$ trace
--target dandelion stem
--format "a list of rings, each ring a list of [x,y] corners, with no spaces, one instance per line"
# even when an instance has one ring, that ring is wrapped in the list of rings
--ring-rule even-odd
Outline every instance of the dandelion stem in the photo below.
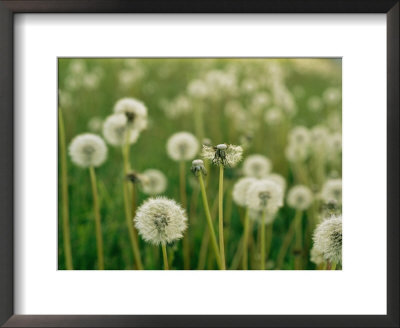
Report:
[[[278,270],[281,269],[284,260],[290,245],[293,239],[295,231],[295,218],[291,223],[287,232],[284,238],[282,245],[278,254],[277,261],[276,269]]]
[[[297,270],[301,270],[302,268],[302,242],[303,244],[302,237],[302,211],[298,210],[297,209],[296,213],[294,221],[295,221],[295,250],[294,248],[295,254],[295,269]]]
[[[220,254],[222,265],[222,269],[224,270],[226,269],[225,262],[224,239],[223,224],[223,185],[224,171],[224,167],[222,163],[220,163],[219,166],[219,219],[219,242]]]
[[[245,211],[244,225],[243,244],[242,266],[243,271],[248,269],[248,245],[249,225],[249,210],[247,207]]]
[[[129,204],[129,181],[126,180],[126,176],[129,172],[129,161],[127,147],[121,151],[123,152],[124,172],[123,190],[124,198],[124,205],[126,222],[127,226],[135,262],[137,269],[142,270],[143,268],[136,234],[134,230],[132,219],[131,212]]]
[[[168,260],[166,246],[163,242],[162,247],[163,258],[164,266],[164,270],[169,270]]]
[[[273,224],[271,223],[267,225],[266,226],[266,261],[268,260],[270,253],[272,242]]]
[[[61,168],[62,205],[63,221],[63,242],[65,254],[66,266],[66,270],[73,270],[73,266],[71,246],[70,233],[69,212],[68,189],[67,163],[66,147],[65,138],[65,132],[63,118],[61,109],[59,109],[59,132],[60,152],[61,162],[60,160]]]
[[[219,268],[222,269],[222,265],[220,256],[215,233],[209,208],[208,199],[207,201],[207,196],[203,179],[202,174],[199,174],[199,179],[201,190],[204,208],[208,225],[212,244],[214,251],[217,263]]]
[[[96,177],[95,171],[93,166],[90,166],[89,168],[91,180],[92,189],[93,197],[93,202],[95,218],[96,234],[97,249],[98,265],[98,269],[100,270],[104,270],[104,263],[103,244],[101,226],[100,210],[99,208]]]
[[[261,247],[260,256],[260,270],[264,270],[265,268],[266,255],[265,242],[265,223],[266,211],[267,210],[263,209],[261,221],[261,228],[260,226],[261,232],[261,236],[260,249]]]
[[[186,211],[187,207],[186,188],[185,164],[185,161],[180,161],[179,165],[180,179],[180,197],[182,205],[182,206]],[[187,234],[183,239],[183,251],[184,269],[189,271],[190,267],[190,248],[188,236],[189,232],[187,232]]]
[[[332,270],[336,270],[337,263],[336,262],[332,262],[330,270],[331,269]]]

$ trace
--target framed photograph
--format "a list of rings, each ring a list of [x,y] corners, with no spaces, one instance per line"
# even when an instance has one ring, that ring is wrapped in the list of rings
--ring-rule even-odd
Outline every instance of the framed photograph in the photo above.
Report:
[[[69,326],[74,327],[206,326],[325,327],[332,326],[399,327],[399,290],[398,286],[399,156],[399,1],[306,2],[289,1],[209,3],[88,1],[0,1],[1,124],[0,193],[1,218],[0,223],[0,323],[5,327]]]

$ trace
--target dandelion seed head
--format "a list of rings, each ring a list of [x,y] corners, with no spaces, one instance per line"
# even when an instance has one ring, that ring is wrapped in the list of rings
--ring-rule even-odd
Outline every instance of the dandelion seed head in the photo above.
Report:
[[[302,162],[306,160],[308,158],[309,154],[309,149],[306,145],[302,145],[290,144],[286,147],[285,152],[286,158],[291,162]]]
[[[334,263],[341,263],[342,259],[342,216],[332,216],[323,220],[316,228],[313,237],[314,245],[313,247],[319,250],[325,260]]]
[[[266,111],[264,117],[265,122],[269,125],[273,126],[278,125],[281,123],[282,123],[284,116],[281,109],[274,107],[276,108],[271,108]]]
[[[323,254],[319,248],[315,247],[315,245],[314,245],[311,250],[310,253],[310,261],[316,264],[317,265],[319,265],[325,262],[325,260],[323,256]]]
[[[248,190],[251,184],[258,180],[252,177],[243,177],[245,178],[240,178],[235,184],[233,188],[232,194],[234,202],[238,205],[244,207],[246,206],[246,198]]]
[[[303,211],[307,209],[311,204],[313,200],[313,195],[310,189],[307,187],[303,185],[298,185],[293,187],[289,190],[287,198],[287,202],[289,206],[298,210]]]
[[[306,128],[302,126],[297,126],[290,131],[289,138],[289,143],[293,145],[299,145],[297,146],[304,145],[308,145],[310,142],[311,137],[310,136],[310,131]]]
[[[104,163],[106,159],[107,155],[107,147],[105,143],[102,138],[97,135],[89,133],[85,133],[77,136],[72,140],[69,146],[69,152],[72,162],[79,166],[84,167],[97,167]]]
[[[244,160],[243,165],[243,172],[245,176],[260,178],[266,177],[270,172],[272,168],[272,164],[270,160],[265,156],[258,154],[252,154],[254,155],[250,155]]]
[[[165,192],[165,191],[167,187],[167,179],[164,173],[159,170],[153,169],[146,169],[141,175],[141,181],[142,189],[145,194],[152,195],[159,195]]]
[[[215,147],[211,147],[209,146],[203,145],[202,152],[202,157],[209,160],[213,162],[213,164],[218,165],[223,164],[221,165],[232,167],[236,166],[238,162],[242,159],[243,152],[243,148],[241,146],[233,145],[220,144]]]
[[[141,131],[147,127],[147,109],[145,105],[140,101],[134,98],[123,98],[118,100],[114,106],[114,112],[117,113],[123,114],[127,117],[127,121],[132,127],[134,129]]]
[[[167,152],[170,158],[176,161],[184,161],[191,160],[195,157],[199,150],[199,143],[194,135],[188,132],[179,132],[174,134],[168,139],[167,144]]]
[[[185,211],[182,207],[173,200],[163,197],[147,199],[137,210],[134,220],[135,225],[139,233],[144,240],[155,245],[166,244],[171,243],[182,238],[183,234],[187,227],[187,219]]]
[[[281,175],[276,173],[271,173],[264,179],[270,180],[274,182],[280,186],[282,191],[282,193],[284,193],[286,189],[286,182],[285,178]]]
[[[342,179],[330,179],[325,182],[322,188],[320,196],[322,200],[326,203],[331,203],[339,205],[343,204],[342,203]]]
[[[270,212],[274,212],[283,206],[283,194],[282,190],[279,185],[272,181],[267,179],[263,179],[253,183],[249,186],[248,191],[246,197],[246,204],[250,209],[259,210],[266,210]]]
[[[189,96],[195,99],[203,99],[207,97],[209,93],[209,91],[205,82],[201,80],[194,80],[190,82],[187,88],[187,93],[188,91]]]
[[[103,125],[103,134],[105,138],[108,143],[114,146],[119,146],[124,145],[128,136],[129,136],[129,143],[132,144],[136,142],[139,136],[139,131],[130,127],[127,121],[127,117],[123,114],[113,114],[106,118]]]
[[[332,87],[325,90],[323,94],[323,100],[324,100],[326,104],[331,105],[331,106],[338,105],[341,99],[341,93],[339,89],[337,88]]]

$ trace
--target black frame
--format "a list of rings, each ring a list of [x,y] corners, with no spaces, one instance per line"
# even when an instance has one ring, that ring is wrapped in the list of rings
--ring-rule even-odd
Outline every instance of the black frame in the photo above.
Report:
[[[0,323],[6,327],[143,327],[164,326],[187,327],[214,326],[253,327],[399,327],[399,152],[399,4],[398,0],[222,0],[187,1],[183,0],[93,0],[89,1],[69,0],[0,0],[0,148],[2,152],[0,160]],[[164,316],[132,316],[38,315],[14,315],[13,299],[13,234],[14,148],[13,75],[13,16],[17,13],[385,13],[387,17],[387,242],[387,315],[370,315],[366,316],[348,315],[314,316],[310,315],[282,316],[275,315],[263,316]]]

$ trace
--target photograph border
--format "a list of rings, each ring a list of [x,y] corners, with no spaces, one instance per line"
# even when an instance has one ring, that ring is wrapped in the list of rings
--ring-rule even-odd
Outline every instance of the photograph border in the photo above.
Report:
[[[100,0],[84,1],[62,0],[56,1],[48,0],[38,1],[0,0],[0,145],[2,152],[0,160],[0,325],[7,327],[125,327],[164,326],[187,327],[211,326],[286,327],[399,327],[399,184],[399,7],[399,0],[279,0],[263,1],[251,0],[193,1],[175,0],[171,1],[159,0],[128,1],[118,0]],[[14,15],[19,13],[215,13],[385,13],[387,18],[387,315],[237,315],[192,316],[184,315],[160,315],[154,316],[130,315],[14,315],[14,240],[13,236],[14,212],[14,134],[13,77]]]

